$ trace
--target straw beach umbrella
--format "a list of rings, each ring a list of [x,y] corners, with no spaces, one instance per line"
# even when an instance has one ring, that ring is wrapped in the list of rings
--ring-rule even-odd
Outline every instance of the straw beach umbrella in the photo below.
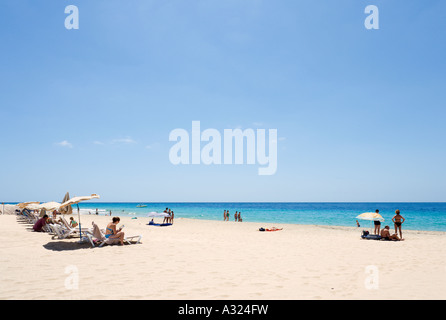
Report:
[[[74,197],[65,202],[61,204],[61,208],[62,208],[73,205],[74,204],[78,204],[79,202],[86,201],[94,199],[98,199],[100,198],[99,195],[95,194],[91,194],[90,196],[84,196]],[[81,228],[80,213],[78,209],[78,216],[79,224],[78,222],[79,228],[79,233],[81,236]]]
[[[366,212],[361,214],[356,217],[358,219],[370,221],[378,221],[382,222],[385,220],[379,213],[375,212]],[[371,224],[371,228],[372,230],[372,226]]]
[[[26,207],[32,204],[33,204],[37,205],[41,203],[39,202],[23,202],[25,203],[20,203],[16,205],[21,209],[23,209],[28,208]]]
[[[90,195],[92,196],[84,196],[74,197],[63,203],[62,203],[60,207],[62,208],[68,206],[79,203],[79,202],[86,201],[94,199],[98,199],[100,198],[99,195],[95,194]]]
[[[361,214],[356,217],[357,219],[373,221],[378,221],[383,222],[384,220],[384,219],[379,213],[373,212],[366,212]]]
[[[70,204],[69,206],[65,206],[60,208],[60,212],[63,214],[71,214],[72,212],[72,208]],[[62,201],[62,204],[66,202],[70,199],[69,192],[67,192],[64,197]]]
[[[48,202],[46,203],[39,204],[33,203],[31,203],[25,206],[24,208],[31,210],[38,210],[45,209],[46,211],[50,211],[57,210],[60,208],[61,204],[57,202]]]

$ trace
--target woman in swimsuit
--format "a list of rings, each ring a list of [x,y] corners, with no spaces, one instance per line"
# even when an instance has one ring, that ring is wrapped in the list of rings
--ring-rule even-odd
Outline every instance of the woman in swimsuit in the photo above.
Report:
[[[108,239],[108,238],[113,239],[118,239],[120,240],[120,244],[123,245],[124,243],[124,232],[120,231],[123,229],[121,228],[117,230],[116,227],[119,222],[120,222],[120,218],[118,217],[113,217],[112,222],[107,225],[105,237]]]
[[[402,235],[401,226],[402,224],[405,220],[405,218],[400,215],[400,210],[396,210],[395,212],[396,214],[392,219],[393,223],[394,221],[395,230],[395,234],[399,233],[397,232],[398,228],[400,233],[400,238],[403,239]]]
[[[70,217],[70,225],[73,229],[74,228],[78,226],[78,223],[72,218],[74,217]]]

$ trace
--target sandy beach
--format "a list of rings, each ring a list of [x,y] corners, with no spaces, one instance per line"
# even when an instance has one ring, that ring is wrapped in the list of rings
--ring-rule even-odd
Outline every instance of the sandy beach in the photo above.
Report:
[[[197,220],[177,218],[173,226],[167,227],[148,226],[149,218],[121,217],[121,224],[125,224],[126,235],[143,234],[142,244],[93,248],[88,244],[78,244],[78,238],[59,240],[46,233],[32,232],[31,225],[20,222],[12,215],[1,215],[0,220],[0,235],[1,239],[0,256],[0,299],[194,299],[251,299],[255,300],[296,299],[446,299],[445,249],[446,245],[445,232],[402,231],[406,241],[400,242],[361,240],[359,228],[292,225],[278,225],[247,222],[233,222]],[[93,220],[103,229],[111,217],[84,214],[81,218],[83,226],[90,227]],[[258,232],[259,227],[269,228],[273,226],[284,230],[273,232]]]

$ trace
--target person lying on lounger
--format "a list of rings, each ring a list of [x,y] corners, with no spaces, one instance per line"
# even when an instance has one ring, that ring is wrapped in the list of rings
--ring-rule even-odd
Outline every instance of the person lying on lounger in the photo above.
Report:
[[[70,217],[70,226],[73,228],[78,226],[78,224],[74,219],[73,217]]]
[[[381,235],[382,239],[387,240],[395,240],[399,241],[400,239],[397,234],[390,235],[390,231],[389,233],[390,228],[389,226],[385,226],[383,230],[382,228]]]

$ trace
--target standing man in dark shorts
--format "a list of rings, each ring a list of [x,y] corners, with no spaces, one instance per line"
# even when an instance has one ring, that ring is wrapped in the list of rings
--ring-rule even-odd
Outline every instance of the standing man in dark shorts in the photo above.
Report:
[[[374,230],[374,234],[376,234],[380,235],[380,230],[381,222],[379,221],[374,221],[375,228]],[[379,214],[379,210],[378,209],[375,211],[378,215]]]

